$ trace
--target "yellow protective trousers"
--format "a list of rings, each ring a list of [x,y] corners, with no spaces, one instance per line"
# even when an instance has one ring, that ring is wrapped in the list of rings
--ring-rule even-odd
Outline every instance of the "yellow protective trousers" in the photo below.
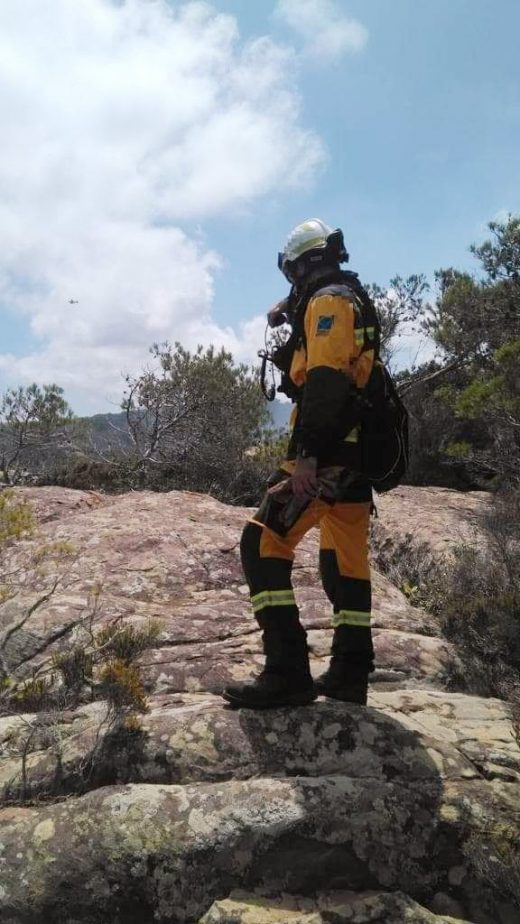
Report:
[[[249,586],[254,614],[261,628],[293,622],[298,618],[298,610],[291,580],[295,549],[308,531],[318,525],[320,530],[320,574],[324,589],[333,607],[332,624],[334,628],[344,626],[341,636],[348,638],[348,651],[363,656],[370,664],[374,658],[371,634],[371,586],[368,556],[368,537],[371,506],[371,491],[367,489],[357,493],[359,500],[337,501],[333,504],[314,498],[285,535],[281,535],[253,516],[244,529],[241,544],[242,565]]]

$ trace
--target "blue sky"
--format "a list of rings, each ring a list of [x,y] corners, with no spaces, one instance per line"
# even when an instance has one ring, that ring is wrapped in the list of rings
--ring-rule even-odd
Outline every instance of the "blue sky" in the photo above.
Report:
[[[248,297],[254,312],[283,288],[275,263],[275,250],[291,226],[314,214],[344,229],[352,264],[365,280],[386,285],[394,274],[426,273],[430,277],[440,266],[453,265],[475,270],[475,262],[467,248],[485,235],[485,225],[498,213],[520,211],[520,4],[514,0],[436,0],[427,3],[414,0],[353,0],[340,6],[366,26],[369,38],[363,51],[324,68],[302,65],[300,83],[306,123],[316,130],[327,146],[328,161],[310,189],[256,205],[254,213],[208,229],[228,261],[217,291],[216,316],[230,321]],[[245,31],[263,31],[273,27],[270,3],[252,3],[230,0],[219,5],[238,16]],[[248,259],[244,259],[244,234],[247,238]]]
[[[36,381],[59,381],[77,412],[113,409],[121,392],[121,373],[142,367],[152,340],[222,343],[242,359],[253,358],[267,307],[285,293],[285,281],[276,268],[276,254],[292,226],[314,215],[344,230],[352,265],[365,281],[386,285],[394,274],[427,273],[446,265],[477,269],[467,247],[484,237],[488,220],[520,209],[520,4],[515,0],[336,0],[216,0],[212,4],[97,0],[79,6],[64,0],[50,0],[44,17],[40,0],[20,0],[16,6],[0,8],[0,111],[7,141],[0,153],[0,388]],[[304,8],[318,27],[306,31],[298,12]],[[338,24],[326,32],[326,18]]]

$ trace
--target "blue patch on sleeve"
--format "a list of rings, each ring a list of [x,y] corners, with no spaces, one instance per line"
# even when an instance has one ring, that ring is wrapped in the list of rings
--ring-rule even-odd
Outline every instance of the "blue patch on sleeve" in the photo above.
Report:
[[[332,329],[334,321],[334,316],[319,316],[316,331],[317,334],[325,334],[329,333]]]

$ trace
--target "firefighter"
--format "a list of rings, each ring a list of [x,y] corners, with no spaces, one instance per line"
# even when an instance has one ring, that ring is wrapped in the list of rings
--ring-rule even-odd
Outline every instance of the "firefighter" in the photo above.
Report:
[[[293,330],[287,343],[272,357],[282,371],[282,389],[293,400],[292,431],[286,460],[268,482],[268,490],[257,513],[247,522],[241,538],[241,556],[254,614],[262,631],[266,666],[254,681],[227,685],[223,697],[236,707],[260,708],[310,704],[318,694],[349,702],[366,704],[369,673],[373,670],[374,658],[370,624],[371,587],[368,557],[368,533],[372,499],[371,485],[359,475],[359,396],[371,373],[377,353],[377,330],[365,327],[360,306],[367,296],[356,275],[340,268],[348,259],[340,229],[334,231],[319,219],[309,219],[291,231],[278,265],[291,284],[291,294],[267,315],[271,327],[287,319]],[[313,683],[309,667],[308,647],[291,583],[295,547],[313,526],[320,526],[320,572],[323,586],[333,608],[332,656],[327,671]]]

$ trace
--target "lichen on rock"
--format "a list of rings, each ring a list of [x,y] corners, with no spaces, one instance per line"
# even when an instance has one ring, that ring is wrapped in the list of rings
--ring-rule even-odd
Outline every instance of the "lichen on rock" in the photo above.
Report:
[[[9,650],[9,670],[17,682],[69,649],[91,588],[103,587],[94,627],[97,632],[120,618],[135,628],[159,619],[162,631],[137,661],[148,699],[139,727],[116,736],[107,733],[104,702],[84,702],[63,713],[5,715],[0,720],[0,918],[4,924],[41,924],[60,919],[73,924],[340,924],[467,921],[476,924],[512,924],[517,913],[467,852],[473,842],[491,852],[494,829],[514,825],[520,808],[520,756],[505,703],[448,691],[445,670],[451,651],[430,617],[381,575],[374,575],[374,632],[378,664],[366,708],[320,699],[309,707],[258,712],[229,710],[218,694],[225,682],[251,676],[262,662],[260,636],[250,615],[237,547],[246,512],[198,494],[144,492],[111,498],[63,489],[32,488],[26,490],[39,520],[39,536],[21,538],[10,551],[14,565],[22,569],[36,542],[70,541],[78,551],[61,586],[32,617]],[[446,549],[455,519],[472,530],[478,496],[448,506],[445,521],[434,489],[420,489],[420,502],[409,487],[379,505],[389,530],[416,529],[422,542],[434,510],[434,552]],[[317,578],[315,536],[304,540],[295,573],[296,592],[308,634],[313,672],[322,671],[330,645],[329,608]],[[24,585],[17,597],[0,606],[0,628],[8,628],[38,588]]]

